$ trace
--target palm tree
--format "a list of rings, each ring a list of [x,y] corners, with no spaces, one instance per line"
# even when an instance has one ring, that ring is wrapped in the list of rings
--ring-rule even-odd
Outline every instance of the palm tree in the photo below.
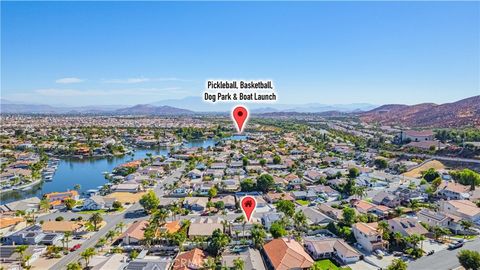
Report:
[[[263,227],[264,226],[258,225],[260,224],[255,224],[252,230],[251,229],[252,240],[255,247],[255,248],[260,249],[262,248],[265,241],[266,235],[266,233]]]
[[[96,253],[94,248],[87,248],[87,249],[80,254],[80,255],[85,261],[85,266],[88,267],[89,262],[90,258],[94,256]]]
[[[23,257],[25,252],[28,247],[27,245],[22,245],[15,247],[15,252],[20,254],[20,257],[24,258]]]
[[[216,268],[216,264],[215,260],[211,257],[207,257],[209,258],[204,262],[203,268],[205,269],[214,270]]]
[[[244,270],[245,267],[244,262],[241,258],[237,258],[233,260],[234,268],[236,270]]]
[[[82,268],[80,264],[81,263],[76,262],[72,262],[70,263],[66,266],[66,269],[69,270],[82,270]]]
[[[116,223],[115,229],[120,233],[124,232],[123,231],[124,226],[125,228],[125,223],[123,221],[119,222],[117,225]]]
[[[366,191],[366,187],[364,186],[356,186],[353,191],[354,195],[358,197],[360,199],[361,199],[367,195]]]
[[[155,222],[153,223],[158,224],[164,224],[169,215],[169,214],[168,210],[167,210],[163,208],[160,209],[154,213],[153,218]]]
[[[393,239],[394,239],[397,246],[399,246],[399,245],[404,239],[401,233],[399,232],[395,232],[393,235]]]
[[[467,220],[462,220],[461,219],[460,224],[462,227],[464,231],[468,231],[473,225],[473,223],[471,221]]]
[[[68,246],[70,239],[71,235],[72,237],[72,232],[70,231],[66,231],[64,234],[64,238],[63,240],[65,244],[66,242],[66,246],[67,250],[69,249]]]
[[[109,230],[105,236],[108,242],[110,239],[110,241],[114,239],[113,238],[116,236],[116,232],[113,230]]]
[[[383,240],[383,236],[386,231],[387,233],[389,229],[388,224],[388,223],[384,221],[380,221],[378,224],[378,228],[377,229]]]
[[[50,202],[45,198],[40,201],[39,207],[41,211],[45,212],[49,210],[50,208]]]
[[[94,230],[97,231],[98,229],[98,224],[102,222],[103,220],[102,215],[101,217],[100,213],[94,213],[89,219],[89,220],[94,226]]]
[[[306,225],[307,221],[307,219],[305,215],[302,211],[299,211],[294,214],[293,218],[295,226],[295,227],[297,230],[298,231]]]

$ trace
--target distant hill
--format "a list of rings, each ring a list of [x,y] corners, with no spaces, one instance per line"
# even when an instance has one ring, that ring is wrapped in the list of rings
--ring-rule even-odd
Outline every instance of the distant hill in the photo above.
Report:
[[[314,113],[330,111],[351,112],[358,110],[363,111],[371,110],[377,106],[366,103],[340,104],[336,104],[330,105],[318,103],[298,104],[267,103],[246,103],[246,105],[252,113],[290,112],[309,113]],[[180,99],[171,99],[152,102],[151,105],[160,106],[171,106],[184,109],[192,110],[198,112],[230,112],[235,105],[234,103],[224,103],[220,102],[214,103],[210,103],[203,101],[202,97],[198,96],[191,96]]]
[[[377,122],[383,124],[398,124],[413,127],[462,127],[467,126],[476,127],[480,127],[480,96],[475,96],[451,103],[447,103],[438,105],[433,103],[424,103],[410,106],[408,105],[394,104],[384,105],[369,111],[357,114],[362,121],[369,122]]]
[[[115,113],[120,114],[125,114],[148,115],[187,115],[192,114],[195,112],[189,110],[176,108],[177,107],[165,106],[156,106],[148,104],[140,104],[132,107],[124,108],[116,110]]]

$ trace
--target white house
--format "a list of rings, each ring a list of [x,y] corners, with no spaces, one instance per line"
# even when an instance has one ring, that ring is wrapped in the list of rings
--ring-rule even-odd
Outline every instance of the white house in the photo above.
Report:
[[[386,244],[383,240],[377,229],[378,227],[378,223],[365,223],[359,222],[352,225],[352,230],[357,241],[364,249],[370,252],[379,249],[384,249]]]

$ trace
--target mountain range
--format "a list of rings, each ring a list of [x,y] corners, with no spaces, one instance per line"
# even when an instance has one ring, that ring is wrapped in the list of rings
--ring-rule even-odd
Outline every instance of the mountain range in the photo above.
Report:
[[[455,102],[442,104],[438,105],[433,103],[425,103],[408,106],[409,105],[394,104],[384,105],[369,111],[357,114],[363,122],[376,122],[390,125],[394,124],[414,127],[418,126],[425,127],[461,127],[465,126],[480,127],[480,95],[464,99]]]
[[[402,125],[412,127],[460,127],[467,126],[480,127],[480,95],[444,104],[424,103],[415,105],[391,104],[379,106],[365,103],[326,105],[318,103],[312,103],[299,105],[279,104],[249,104],[248,108],[252,114],[260,114],[267,116],[298,114],[318,114],[325,117],[334,116],[351,116],[358,117],[363,121],[369,123],[378,123],[388,125]],[[132,106],[113,105],[99,106],[88,106],[74,107],[19,103],[1,99],[0,112],[5,113],[30,113],[71,114],[75,113],[94,114],[121,114],[144,115],[188,115],[196,113],[229,113],[233,104],[225,103],[214,104],[203,102],[200,97],[186,97],[188,98],[165,100],[151,103]]]

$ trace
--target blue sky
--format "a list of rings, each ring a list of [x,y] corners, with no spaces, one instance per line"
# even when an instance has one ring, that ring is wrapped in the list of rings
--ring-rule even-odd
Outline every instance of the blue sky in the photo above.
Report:
[[[449,102],[480,94],[480,2],[474,2],[236,2],[36,2],[1,2],[1,8],[1,82],[2,98],[27,102],[74,105],[111,104],[136,104],[189,96],[200,96],[204,89],[204,81],[211,78],[274,79],[280,103],[305,103],[314,102],[332,104],[365,102],[375,104],[394,103]]]

